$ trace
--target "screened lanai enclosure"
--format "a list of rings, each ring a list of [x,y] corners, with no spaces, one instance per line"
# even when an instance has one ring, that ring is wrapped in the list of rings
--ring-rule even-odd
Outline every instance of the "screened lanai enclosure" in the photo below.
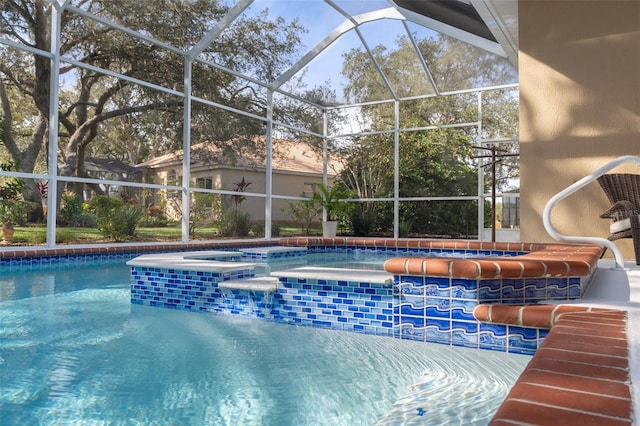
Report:
[[[58,244],[202,239],[318,235],[320,221],[335,212],[339,235],[495,238],[485,229],[518,228],[518,96],[517,49],[503,22],[517,2],[494,3],[481,0],[418,1],[384,0],[108,0],[1,0],[0,69],[1,132],[0,219],[17,227],[14,244],[54,246]],[[317,194],[329,189],[339,200],[334,211],[323,210]],[[95,229],[101,238],[85,238]]]

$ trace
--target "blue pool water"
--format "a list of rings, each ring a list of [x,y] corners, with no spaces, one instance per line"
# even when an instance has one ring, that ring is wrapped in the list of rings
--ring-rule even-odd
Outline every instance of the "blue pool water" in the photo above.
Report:
[[[443,346],[347,332],[279,324],[230,316],[202,314],[130,305],[129,267],[119,264],[0,275],[0,425],[97,424],[124,425],[255,425],[486,424],[530,358],[526,356]]]

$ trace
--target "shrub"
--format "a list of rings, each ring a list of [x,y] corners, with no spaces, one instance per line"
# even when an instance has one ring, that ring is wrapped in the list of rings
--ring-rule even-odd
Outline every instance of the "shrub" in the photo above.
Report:
[[[168,222],[167,218],[160,207],[154,205],[146,208],[143,215],[138,223],[138,227],[166,227]]]
[[[91,228],[96,226],[96,217],[92,214],[85,212],[85,205],[82,196],[65,190],[61,197],[60,213],[58,217],[58,223],[63,226],[76,227]]]
[[[352,209],[349,216],[353,233],[357,236],[367,236],[371,235],[375,228],[376,220],[376,213],[370,206],[364,205],[359,205]]]
[[[24,225],[27,220],[27,213],[31,203],[26,201],[10,199],[0,199],[0,223],[10,223],[16,225]]]
[[[110,210],[118,208],[124,206],[124,201],[103,195],[97,195],[90,199],[87,207],[88,211],[92,212],[99,216],[103,213],[105,213]]]
[[[405,220],[401,220],[398,225],[399,225],[399,230],[398,230],[400,238],[401,237],[407,237],[409,234],[411,230],[412,225],[412,221]]]
[[[303,234],[306,235],[310,235],[310,229],[312,224],[319,219],[319,215],[322,211],[318,207],[315,199],[308,199],[310,200],[298,201],[288,201],[288,209],[281,211],[294,219],[297,223],[301,225]]]
[[[167,217],[163,216],[153,216],[143,215],[138,223],[138,227],[153,228],[166,227],[168,223]]]
[[[219,194],[203,193],[193,193],[193,200],[189,214],[189,234],[194,236],[199,229],[213,222],[214,218],[220,216],[222,211],[222,200]]]
[[[20,178],[0,176],[0,222],[5,223],[17,224],[21,225],[25,223],[27,219],[27,214],[30,207],[30,203],[23,200],[22,194],[24,187],[24,182]],[[11,162],[0,163],[0,170],[7,171],[13,171],[17,170],[15,163]]]
[[[104,237],[119,241],[135,236],[137,225],[142,216],[143,212],[140,206],[133,204],[125,204],[123,200],[100,195],[92,198],[89,204],[89,210],[94,211],[97,216],[97,223],[99,231]]]
[[[216,226],[221,237],[245,237],[249,235],[250,227],[250,214],[241,212],[237,210],[233,209],[225,212],[220,219],[216,221]]]

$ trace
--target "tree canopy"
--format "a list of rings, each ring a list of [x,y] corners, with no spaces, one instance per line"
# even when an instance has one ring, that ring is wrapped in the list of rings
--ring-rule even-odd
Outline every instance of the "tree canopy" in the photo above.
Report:
[[[298,60],[305,28],[296,18],[287,20],[264,11],[241,15],[218,33],[216,24],[225,20],[230,9],[222,0],[134,2],[126,0],[75,0],[63,4],[41,0],[2,0],[0,36],[11,42],[0,44],[0,137],[7,153],[0,153],[0,160],[12,160],[23,173],[46,173],[55,160],[59,185],[57,195],[65,185],[80,194],[86,184],[80,178],[89,177],[89,157],[105,157],[133,165],[182,148],[185,134],[193,145],[201,143],[215,144],[225,151],[225,158],[233,159],[235,153],[255,148],[256,135],[264,137],[271,116],[274,135],[337,148],[348,164],[340,177],[345,188],[362,200],[352,212],[353,228],[390,230],[395,206],[390,201],[399,196],[401,219],[415,230],[449,234],[457,227],[473,233],[477,207],[474,201],[439,202],[429,198],[477,195],[478,143],[517,136],[517,88],[510,87],[478,93],[473,89],[515,81],[515,69],[494,55],[443,35],[419,39],[415,34],[401,36],[392,44],[347,50],[343,55],[344,96],[364,127],[364,133],[338,141],[333,138],[349,114],[336,106],[336,93],[330,84],[307,88],[303,85],[304,61]],[[24,197],[41,205],[37,179],[26,179]],[[56,154],[50,155],[50,128],[57,123]],[[289,94],[273,89],[283,76],[288,76]],[[50,122],[50,99],[57,100],[57,121]],[[499,166],[501,178],[507,179],[512,168]],[[59,18],[60,42],[51,39],[57,24]],[[505,143],[506,150],[515,151],[515,144]],[[88,184],[99,195],[99,184]],[[52,50],[52,44],[59,46],[60,55]]]
[[[477,144],[481,135],[477,135],[478,107],[477,93],[461,93],[415,99],[404,99],[400,102],[399,126],[402,130],[399,135],[399,198],[415,197],[422,198],[468,196],[477,195]],[[361,49],[353,49],[345,57],[343,72],[348,79],[346,94],[353,102],[365,102],[390,96],[390,87],[397,96],[408,97],[427,91],[462,90],[480,83],[489,84],[511,80],[515,71],[490,55],[456,40],[442,36],[435,39],[418,40],[419,48],[434,75],[435,87],[425,88],[425,71],[423,67],[407,66],[409,62],[406,58],[414,48],[407,38],[398,39],[395,51],[379,45],[373,49],[375,59],[386,70],[394,70],[386,82],[382,79],[365,51]],[[394,194],[394,135],[391,131],[395,118],[395,113],[391,103],[381,104],[362,105],[363,121],[370,124],[367,131],[374,134],[356,137],[342,149],[348,165],[341,176],[342,184],[362,198],[392,198]],[[433,201],[424,200],[400,203],[401,221],[414,232],[444,235],[474,234],[477,230],[477,203],[470,201]],[[517,98],[498,92],[488,92],[483,99],[483,107],[495,109],[487,113],[482,138],[514,137],[517,133]],[[364,202],[354,209],[352,221],[358,226],[366,223],[367,228],[356,232],[389,231],[393,218],[391,204]],[[511,143],[510,150],[518,150]],[[511,169],[504,166],[504,173]]]
[[[87,177],[83,159],[89,155],[117,155],[134,164],[182,145],[185,55],[227,11],[227,7],[217,0],[133,2],[124,0],[90,0],[79,3],[80,8],[104,19],[176,47],[172,49],[131,36],[125,32],[69,11],[61,15],[62,37],[59,52],[72,61],[62,61],[59,72],[61,87],[59,110],[58,162],[60,175]],[[50,85],[50,60],[45,55],[50,49],[51,4],[42,0],[3,0],[1,36],[36,49],[34,54],[4,46],[0,60],[0,99],[2,107],[2,141],[10,156],[24,172],[44,171],[48,138]],[[270,82],[290,64],[290,55],[297,49],[302,28],[297,21],[271,20],[263,13],[253,18],[244,18],[206,48],[192,67],[192,93],[206,100],[258,115],[264,115],[266,101],[253,84],[206,64],[212,62],[224,66],[236,65]],[[263,134],[263,123],[202,103],[194,103],[191,127],[193,140],[224,141],[233,136]],[[38,198],[32,183],[28,198]],[[168,92],[155,89],[154,85],[174,91]],[[134,79],[142,80],[152,84],[137,84]]]

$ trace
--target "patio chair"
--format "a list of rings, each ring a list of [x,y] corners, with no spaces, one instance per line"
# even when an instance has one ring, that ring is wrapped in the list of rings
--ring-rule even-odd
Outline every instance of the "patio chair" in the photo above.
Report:
[[[607,196],[611,204],[610,208],[600,215],[601,218],[607,218],[612,220],[610,227],[610,236],[607,238],[612,241],[622,238],[632,238],[636,260],[636,264],[640,266],[640,174],[605,174],[596,179]]]

